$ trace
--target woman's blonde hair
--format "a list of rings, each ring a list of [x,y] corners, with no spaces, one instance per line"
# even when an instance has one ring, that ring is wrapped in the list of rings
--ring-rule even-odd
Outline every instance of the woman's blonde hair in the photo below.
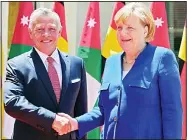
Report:
[[[155,25],[153,16],[149,8],[148,8],[143,4],[139,2],[132,2],[127,4],[119,10],[116,14],[114,18],[114,20],[117,26],[121,21],[123,23],[127,18],[128,17],[133,14],[137,16],[140,20],[142,24],[148,27],[148,33],[145,39],[148,42],[152,40],[153,40],[155,31]]]

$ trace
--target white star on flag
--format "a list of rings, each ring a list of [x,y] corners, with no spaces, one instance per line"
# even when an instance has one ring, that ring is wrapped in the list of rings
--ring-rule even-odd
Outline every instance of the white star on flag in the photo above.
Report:
[[[94,27],[94,25],[98,22],[95,22],[95,19],[90,18],[89,22],[88,20],[87,22],[88,22],[87,26],[91,27],[90,28]]]
[[[21,24],[23,24],[23,26],[25,25],[29,25],[28,24],[29,21],[28,16],[24,16],[23,14],[23,17],[21,19]]]
[[[160,18],[157,17],[155,21],[155,24],[158,29],[160,25],[161,27],[164,22],[163,20],[162,22],[162,17]]]

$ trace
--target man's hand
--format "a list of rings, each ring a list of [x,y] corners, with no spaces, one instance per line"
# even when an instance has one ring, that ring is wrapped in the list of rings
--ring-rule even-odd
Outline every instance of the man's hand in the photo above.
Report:
[[[56,115],[55,119],[52,125],[52,128],[57,132],[58,132],[59,135],[63,135],[68,133],[71,132],[71,128],[72,130],[71,125],[71,124],[69,120],[65,117],[61,116],[57,114]]]
[[[70,122],[71,126],[71,131],[79,130],[78,129],[78,123],[76,119],[71,117],[71,116],[68,115],[64,113],[58,113],[59,116],[67,118]]]

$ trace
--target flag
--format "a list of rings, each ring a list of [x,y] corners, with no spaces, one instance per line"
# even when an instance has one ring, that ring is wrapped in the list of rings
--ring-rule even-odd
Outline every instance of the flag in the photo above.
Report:
[[[101,73],[101,55],[100,32],[100,17],[99,2],[90,2],[89,5],[87,13],[86,20],[84,24],[84,26],[81,37],[80,45],[78,49],[78,56],[82,58],[83,58],[85,65],[87,78],[88,98],[88,111],[91,111],[95,104],[95,106],[97,106],[97,102],[98,92],[100,87]],[[101,129],[97,128],[88,133],[88,139],[99,139],[100,135],[100,130]]]
[[[19,2],[9,2],[8,15],[8,54],[9,52],[12,41],[13,36],[15,27],[19,10]]]
[[[185,22],[184,31],[183,29],[183,34],[180,47],[179,54],[179,64],[180,72],[181,74],[182,70],[184,63],[186,60],[186,30],[187,26]]]
[[[32,40],[30,38],[28,31],[29,18],[31,14],[34,9],[33,8],[33,3],[31,2],[20,2],[19,7],[19,11],[15,28],[12,43],[10,48],[9,57],[9,58],[13,58],[14,57],[30,50],[31,50],[32,46],[34,45]]]
[[[9,50],[10,48],[10,43],[11,43],[14,30],[16,19],[18,14],[19,2],[9,2],[8,15],[8,45],[4,45],[2,46],[1,57],[2,55],[1,63],[1,67],[2,65],[1,70],[2,72],[0,76],[1,80],[1,87],[0,85],[2,96],[2,106],[1,110],[2,116],[2,130],[6,129],[4,127],[4,116],[6,115],[4,110],[3,95],[4,90],[3,89],[4,82],[5,76],[5,70],[6,66],[5,68],[7,62]],[[8,122],[14,122],[14,120],[15,119],[12,118],[8,119]],[[11,137],[5,137],[3,133],[1,138],[6,139]],[[13,123],[11,123],[12,125],[5,126],[8,128],[8,127],[12,128],[13,127]],[[6,119],[7,121],[7,116]]]
[[[62,27],[61,37],[59,37],[57,45],[58,49],[62,51],[67,53],[68,51],[68,43],[66,31],[65,13],[64,2],[54,2],[54,5],[53,10],[59,15]]]
[[[1,79],[0,84],[0,89],[2,94],[3,92],[3,83],[5,76],[5,67],[7,58],[8,46],[7,48],[3,46],[2,45],[1,56],[2,56],[1,59],[2,57],[1,62],[1,67],[2,65],[1,69],[2,73],[0,73],[0,81]],[[2,109],[1,107],[2,115],[2,122],[4,122],[4,108],[3,99],[3,95],[2,98]],[[2,123],[2,129],[4,129],[4,123]],[[3,136],[2,138],[5,139],[7,138]]]
[[[111,19],[110,23],[106,36],[102,49],[102,72],[103,74],[106,59],[110,56],[114,54],[118,53],[122,51],[122,49],[119,44],[117,38],[116,32],[117,28],[114,20],[114,17],[119,9],[121,9],[125,4],[125,2],[116,2],[114,6],[114,8]]]
[[[183,61],[183,63],[180,63],[184,65],[180,66],[182,71],[181,72],[181,77],[182,93],[182,98],[183,114],[183,119],[182,134],[182,139],[186,139],[186,115],[187,117],[186,111],[187,107],[186,109],[186,96],[187,98],[186,93],[186,30],[187,26],[186,23],[187,23],[186,21],[184,28],[182,39],[180,47],[179,54],[180,61]]]
[[[32,46],[34,45],[32,41],[29,36],[28,30],[29,18],[31,14],[34,9],[33,8],[33,2],[19,2],[19,9],[16,23],[14,31],[14,35],[13,36],[11,47],[10,46],[9,58],[13,58],[14,57],[30,50],[31,50]],[[14,119],[8,115],[9,114],[4,113],[4,121],[3,136],[7,138],[11,138],[13,130],[14,123],[15,119]]]
[[[186,109],[186,96],[187,98],[186,93],[186,62],[185,62],[182,70],[181,77],[182,91],[182,100],[183,114],[183,118],[182,133],[182,139],[186,139],[187,135],[186,134],[186,116],[187,118],[186,114],[187,116]]]
[[[2,94],[3,92],[3,83],[4,79],[3,81],[4,77],[4,71],[5,67],[4,67],[6,63],[5,59],[6,61],[6,57],[5,52],[6,52],[4,47],[2,47],[1,54],[1,62],[0,63],[2,67],[1,68],[2,73],[1,71],[0,75],[0,89]],[[2,111],[2,123],[4,120],[4,111],[3,113],[4,109],[4,105],[2,103],[2,109],[1,107]],[[4,124],[2,124],[2,129],[4,126]],[[0,42],[1,44],[1,40]],[[3,101],[3,98],[2,99]]]
[[[165,47],[166,48],[170,48],[169,38],[168,27],[167,16],[165,6],[165,2],[152,2],[151,7],[151,11],[153,15],[155,22],[156,29],[155,31],[154,40],[150,42],[152,45]]]

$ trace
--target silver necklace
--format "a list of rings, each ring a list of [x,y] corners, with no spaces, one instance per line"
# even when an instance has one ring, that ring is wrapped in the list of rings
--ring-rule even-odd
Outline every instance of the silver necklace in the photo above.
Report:
[[[135,58],[136,59],[130,60],[132,61],[128,61],[125,59],[125,55],[123,58],[124,62],[128,64],[131,64],[135,62],[138,56],[145,48],[145,47],[142,49],[141,50]]]

